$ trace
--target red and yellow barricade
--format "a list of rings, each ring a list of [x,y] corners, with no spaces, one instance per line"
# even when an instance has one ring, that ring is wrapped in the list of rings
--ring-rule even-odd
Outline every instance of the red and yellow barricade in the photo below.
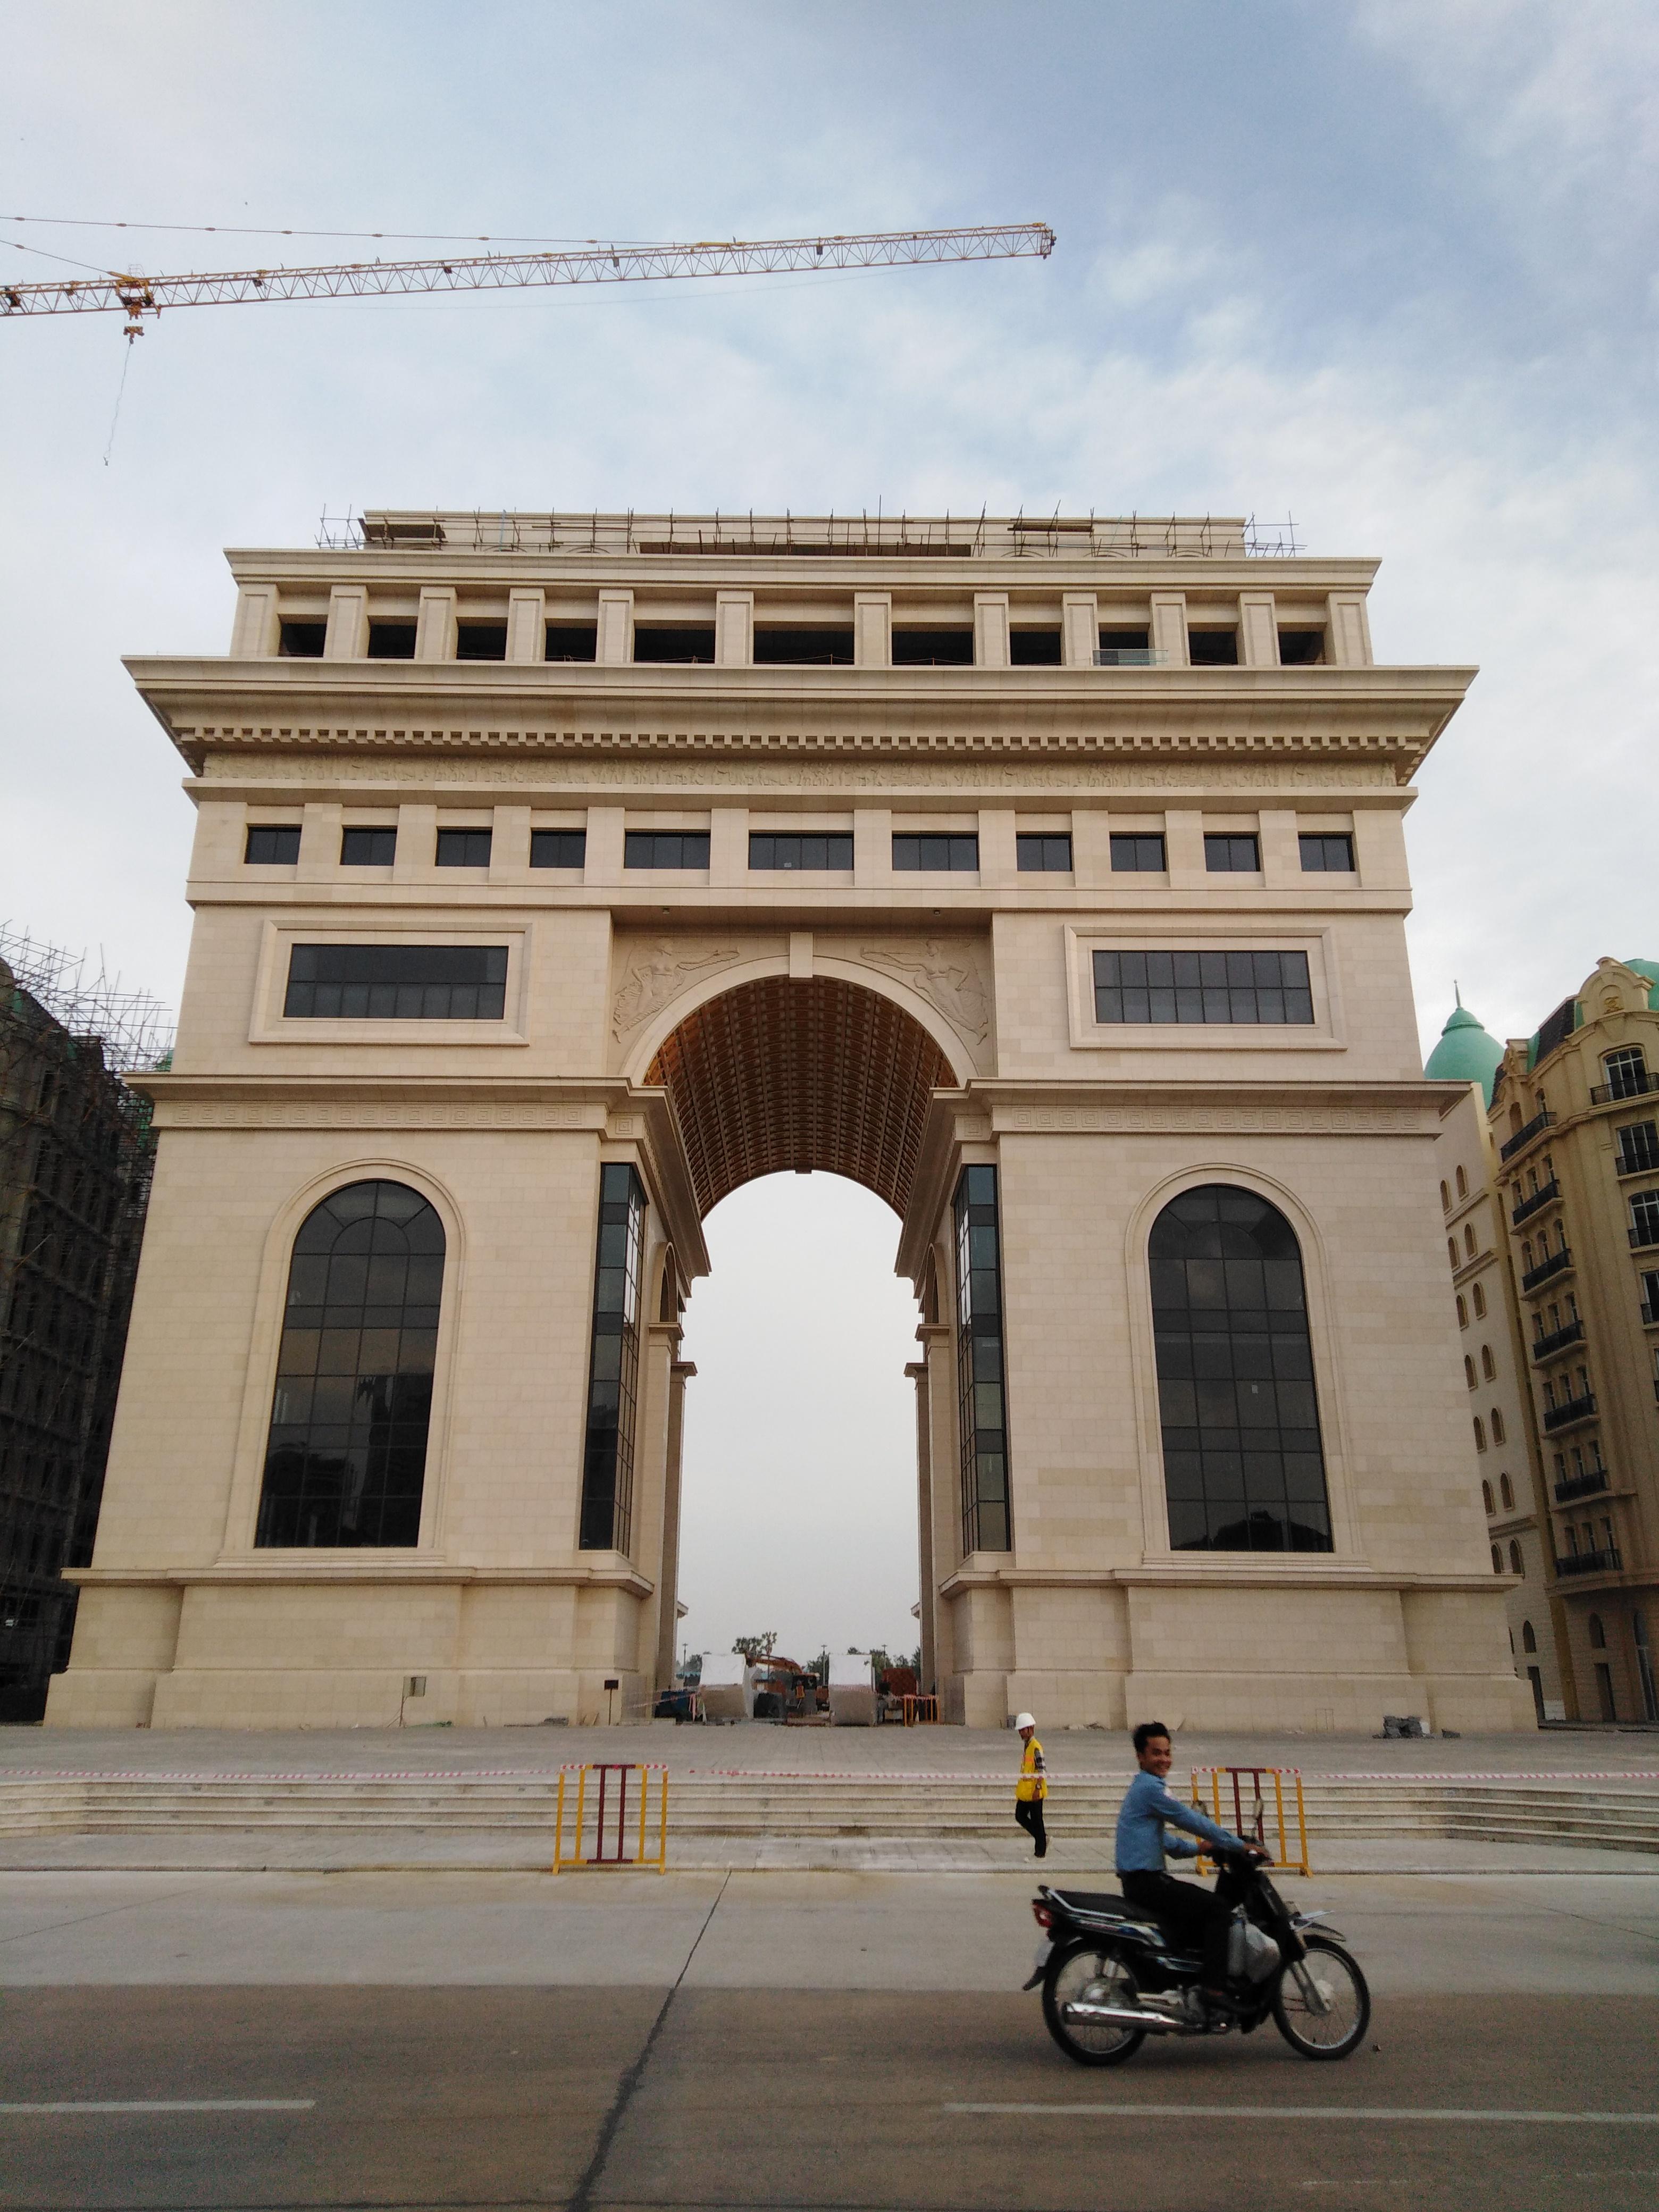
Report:
[[[561,1769],[556,1798],[554,1873],[605,1868],[666,1872],[668,1769],[656,1762],[586,1763]]]

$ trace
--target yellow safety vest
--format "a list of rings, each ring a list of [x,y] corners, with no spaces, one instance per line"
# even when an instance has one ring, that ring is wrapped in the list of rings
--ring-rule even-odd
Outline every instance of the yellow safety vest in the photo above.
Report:
[[[1021,1776],[1016,1785],[1017,1800],[1020,1802],[1039,1801],[1047,1797],[1047,1778],[1042,1770],[1042,1752],[1040,1741],[1035,1735],[1024,1747]]]

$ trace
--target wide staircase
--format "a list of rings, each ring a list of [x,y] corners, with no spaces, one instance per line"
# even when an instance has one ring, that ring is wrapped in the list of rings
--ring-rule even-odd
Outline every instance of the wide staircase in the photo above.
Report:
[[[330,1829],[551,1832],[558,1779],[552,1774],[298,1774],[82,1775],[0,1778],[0,1835]],[[1321,1840],[1411,1837],[1582,1846],[1659,1855],[1659,1786],[1617,1786],[1553,1778],[1307,1774],[1304,1784],[1309,1833],[1316,1854]],[[668,1791],[670,1837],[1006,1839],[1012,1791],[1008,1775],[794,1775],[694,1772],[674,1775]],[[1109,1836],[1122,1794],[1122,1778],[1055,1774],[1049,1810],[1056,1837]]]

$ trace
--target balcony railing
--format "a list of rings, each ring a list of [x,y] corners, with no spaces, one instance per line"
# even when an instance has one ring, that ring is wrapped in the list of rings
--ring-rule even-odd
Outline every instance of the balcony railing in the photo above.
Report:
[[[1633,1224],[1628,1231],[1631,1248],[1639,1249],[1659,1246],[1659,1217],[1653,1217],[1644,1221]]]
[[[1591,1417],[1596,1412],[1596,1400],[1594,1393],[1586,1393],[1579,1397],[1557,1405],[1544,1411],[1543,1425],[1546,1431],[1553,1431],[1576,1424]]]
[[[1557,1576],[1562,1577],[1620,1571],[1622,1565],[1621,1555],[1616,1547],[1566,1555],[1557,1559],[1555,1565]]]
[[[1645,1071],[1626,1074],[1613,1084],[1591,1087],[1589,1094],[1591,1103],[1596,1105],[1618,1103],[1626,1099],[1650,1094],[1659,1090],[1659,1076]]]
[[[1530,1356],[1534,1362],[1540,1361],[1583,1340],[1584,1326],[1581,1318],[1548,1334],[1537,1335],[1530,1347]]]
[[[1621,1178],[1636,1175],[1659,1171],[1659,1155],[1639,1158],[1627,1153],[1621,1153],[1615,1158],[1615,1172]]]
[[[1168,665],[1169,655],[1167,649],[1152,648],[1115,647],[1097,649],[1093,655],[1094,665],[1107,667],[1150,667]]]
[[[1536,1286],[1571,1268],[1573,1263],[1570,1247],[1552,1254],[1521,1277],[1520,1286],[1523,1292],[1528,1292]]]
[[[1506,1161],[1529,1145],[1540,1133],[1553,1123],[1555,1117],[1550,1110],[1545,1109],[1538,1114],[1511,1137],[1500,1149],[1500,1160]]]
[[[1556,1502],[1563,1504],[1606,1492],[1610,1480],[1607,1469],[1602,1467],[1554,1483],[1553,1492]]]
[[[1528,1196],[1512,1210],[1510,1218],[1513,1226],[1517,1226],[1560,1196],[1559,1180],[1553,1177],[1550,1182]]]
[[[1641,1302],[1640,1315],[1644,1326],[1659,1325],[1659,1302],[1645,1299]]]

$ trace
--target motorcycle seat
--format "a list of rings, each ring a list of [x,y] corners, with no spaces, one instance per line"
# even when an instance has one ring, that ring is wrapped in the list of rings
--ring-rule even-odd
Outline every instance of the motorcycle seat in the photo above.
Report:
[[[1121,1893],[1097,1893],[1049,1888],[1046,1893],[1061,1910],[1094,1917],[1141,1917]]]

